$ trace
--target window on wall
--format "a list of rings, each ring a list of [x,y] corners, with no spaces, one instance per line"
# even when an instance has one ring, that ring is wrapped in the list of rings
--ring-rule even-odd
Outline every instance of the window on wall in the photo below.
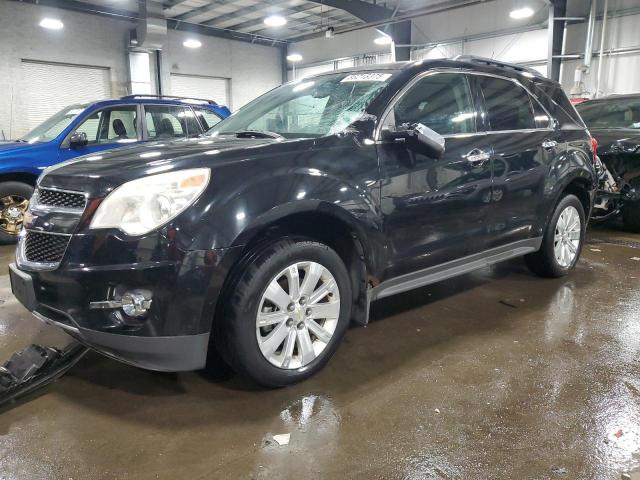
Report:
[[[200,129],[197,124],[194,113],[190,108],[170,105],[145,105],[145,122],[149,139],[162,140],[167,139],[167,140],[197,136],[201,133]]]
[[[529,95],[523,88],[508,80],[492,77],[481,76],[480,83],[484,96],[486,108],[491,130],[496,131],[529,129],[536,128]]]
[[[404,124],[422,123],[442,135],[476,132],[475,111],[467,80],[465,75],[443,73],[428,76],[418,81],[395,105],[392,112],[392,118],[385,123],[390,126],[399,127]]]

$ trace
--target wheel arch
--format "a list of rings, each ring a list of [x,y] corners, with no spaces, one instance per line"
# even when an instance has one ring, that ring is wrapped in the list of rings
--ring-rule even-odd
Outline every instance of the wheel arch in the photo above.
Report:
[[[2,183],[14,181],[24,183],[34,187],[36,186],[37,179],[39,175],[31,172],[11,172],[9,173],[0,173],[0,183]]]
[[[294,210],[285,207],[274,209],[255,221],[235,242],[235,253],[229,261],[228,271],[223,282],[213,311],[204,314],[212,318],[212,331],[215,331],[214,323],[224,315],[224,300],[233,289],[242,269],[251,262],[262,246],[282,238],[302,238],[314,240],[326,244],[338,254],[345,264],[350,276],[352,291],[352,321],[363,324],[367,321],[368,308],[367,293],[368,275],[373,261],[365,226],[360,224],[351,214],[336,206],[323,205],[322,202],[306,202],[306,208],[298,204]]]

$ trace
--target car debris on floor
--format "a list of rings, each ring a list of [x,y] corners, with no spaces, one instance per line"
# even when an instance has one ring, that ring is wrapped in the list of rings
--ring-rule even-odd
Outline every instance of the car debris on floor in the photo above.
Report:
[[[0,366],[0,407],[6,404],[54,381],[65,373],[77,363],[87,352],[87,348],[77,343],[72,343],[64,350],[33,344],[13,354],[10,359]]]

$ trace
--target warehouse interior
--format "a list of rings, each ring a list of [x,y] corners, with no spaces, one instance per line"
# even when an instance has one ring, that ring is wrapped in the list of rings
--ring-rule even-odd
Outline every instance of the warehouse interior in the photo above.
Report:
[[[0,403],[0,479],[294,478],[465,479],[640,479],[640,234],[625,227],[617,207],[587,227],[580,260],[566,277],[540,280],[527,272],[523,260],[516,258],[372,302],[366,326],[351,324],[337,353],[323,370],[306,380],[284,388],[265,389],[230,371],[223,361],[213,369],[172,373],[151,371],[116,361],[91,349],[63,372],[24,394]],[[629,98],[640,115],[640,0],[0,0],[0,164],[0,180],[36,185],[38,175],[53,171],[52,159],[33,170],[17,168],[20,155],[1,157],[3,143],[28,142],[29,133],[63,109],[109,99],[191,99],[229,108],[232,120],[256,99],[284,84],[305,86],[304,79],[348,68],[358,72],[404,62],[419,65],[442,59],[481,57],[556,81],[573,104],[607,98]],[[35,316],[13,294],[8,266],[16,261],[16,245],[6,241],[0,248],[0,365],[31,344],[65,351],[75,342],[64,330]],[[629,172],[640,172],[640,116],[617,143],[634,163]]]

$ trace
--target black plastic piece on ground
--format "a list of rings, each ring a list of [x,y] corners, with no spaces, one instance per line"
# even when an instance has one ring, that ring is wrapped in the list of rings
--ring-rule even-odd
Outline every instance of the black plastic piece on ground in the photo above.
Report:
[[[33,344],[13,354],[11,358],[0,367],[0,405],[26,394],[53,381],[58,378],[74,365],[86,353],[87,348],[75,342],[63,351],[50,347],[45,347]]]

